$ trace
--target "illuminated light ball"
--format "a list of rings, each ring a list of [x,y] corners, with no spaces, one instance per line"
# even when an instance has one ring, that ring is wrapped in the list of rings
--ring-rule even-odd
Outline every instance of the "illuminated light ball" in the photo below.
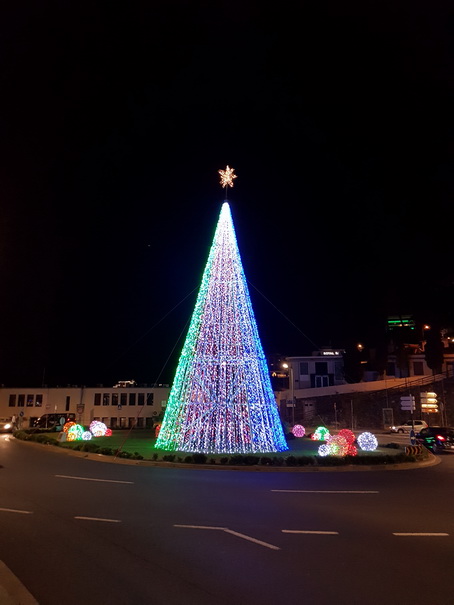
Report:
[[[358,436],[357,441],[361,449],[365,451],[374,451],[378,446],[378,442],[376,438],[372,433],[368,432],[364,432]]]
[[[357,450],[356,446],[352,444],[348,444],[348,448],[347,453],[348,456],[356,456],[357,454]]]
[[[318,454],[323,457],[324,457],[330,454],[330,448],[327,444],[323,444],[319,446],[318,450]]]
[[[347,429],[343,429],[338,432],[338,435],[344,437],[346,440],[348,444],[353,444],[355,440],[355,435],[351,430]]]
[[[336,436],[331,436],[327,439],[326,444],[329,449],[330,455],[344,457],[348,450],[348,442],[344,437],[339,435],[334,435]]]
[[[292,430],[292,434],[296,437],[304,437],[305,433],[305,428],[301,425],[297,424],[293,426]]]
[[[92,433],[89,431],[84,431],[82,434],[82,440],[87,441],[92,439]]]
[[[67,434],[67,439],[69,440],[80,440],[84,431],[84,427],[78,424],[75,423],[68,429]],[[71,439],[70,438],[71,435]]]
[[[104,436],[107,430],[107,426],[103,423],[99,421],[92,421],[90,424],[89,428],[92,433],[94,437],[99,437]]]
[[[109,428],[107,428],[107,429],[104,436],[112,436],[112,430]]]
[[[66,423],[63,425],[63,430],[66,434],[70,428],[76,424],[75,422],[71,421]]]
[[[330,434],[328,429],[326,427],[320,426],[314,431],[314,432],[311,437],[312,440],[325,441],[329,438]]]

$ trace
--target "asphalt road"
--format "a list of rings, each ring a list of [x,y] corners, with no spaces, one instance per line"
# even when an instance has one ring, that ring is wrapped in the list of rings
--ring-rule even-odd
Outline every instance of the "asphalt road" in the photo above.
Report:
[[[196,469],[173,469],[105,463],[63,454],[51,448],[17,441],[8,436],[0,436],[0,521],[1,525],[0,560],[41,605],[162,605],[247,605],[303,602],[313,605],[337,603],[369,605],[452,602],[452,568],[454,548],[454,456],[443,456],[439,465],[419,469],[378,471],[269,472]]]

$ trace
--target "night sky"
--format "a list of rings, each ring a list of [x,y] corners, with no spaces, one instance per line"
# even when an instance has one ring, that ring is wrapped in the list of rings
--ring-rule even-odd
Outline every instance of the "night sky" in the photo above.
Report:
[[[140,383],[171,383],[225,194],[219,183],[218,170],[231,165],[238,177],[228,195],[242,259],[265,354],[299,355],[325,345],[343,347],[358,340],[370,346],[383,337],[387,314],[410,313],[425,321],[454,326],[453,175],[453,11],[451,2],[373,2],[157,1],[119,3],[43,1],[2,6],[0,54],[1,58],[0,273],[0,383],[10,386],[112,385],[118,380],[134,379]]]

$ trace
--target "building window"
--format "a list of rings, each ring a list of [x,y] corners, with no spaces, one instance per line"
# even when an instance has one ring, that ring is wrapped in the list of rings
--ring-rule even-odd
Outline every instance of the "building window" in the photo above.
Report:
[[[103,396],[103,406],[107,406],[110,405],[110,394],[108,393],[104,393]]]
[[[118,406],[119,399],[118,398],[118,393],[113,393],[112,396],[112,405],[114,406]]]
[[[142,417],[138,417],[137,420],[137,428],[144,428],[144,418]]]
[[[18,397],[18,407],[24,407],[25,405],[25,395],[23,394],[19,394]]]
[[[122,406],[126,406],[127,404],[127,393],[121,393],[120,396],[120,403]]]
[[[134,393],[130,393],[129,396],[129,405],[131,406],[135,406],[136,404],[136,394]]]
[[[299,365],[299,371],[300,375],[308,375],[309,373],[309,366],[308,362],[300,362]]]
[[[9,407],[15,407],[16,405],[16,394],[10,394],[9,397]]]
[[[413,372],[415,376],[420,376],[424,375],[424,363],[421,361],[414,361],[413,364]]]
[[[147,398],[147,405],[152,406],[153,404],[154,397],[154,393],[148,393]]]
[[[153,428],[153,418],[149,417],[148,416],[145,420],[146,424],[146,428],[148,429]]]
[[[70,396],[66,396],[66,400],[65,411],[69,411],[70,407]]]
[[[138,404],[139,406],[143,406],[144,404],[144,393],[138,393]]]
[[[101,403],[101,393],[95,393],[94,398],[94,404],[95,406],[99,406]]]
[[[336,362],[334,365],[334,370],[335,380],[340,381],[338,380],[343,380],[343,363],[339,362]]]
[[[34,401],[34,396],[33,394],[29,394],[27,395],[26,406],[29,407],[33,407]]]
[[[120,417],[120,428],[126,428],[126,417]]]
[[[35,406],[38,407],[42,407],[43,399],[43,395],[41,394],[37,394],[36,397],[35,402]]]
[[[111,429],[113,429],[117,428],[117,418],[115,417],[111,417],[110,424]]]

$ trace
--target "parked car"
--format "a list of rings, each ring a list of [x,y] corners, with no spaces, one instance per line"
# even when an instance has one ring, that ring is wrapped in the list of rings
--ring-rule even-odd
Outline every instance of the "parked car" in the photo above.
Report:
[[[12,421],[8,420],[8,421],[1,420],[3,421],[0,421],[0,433],[12,433],[14,429]]]
[[[75,422],[75,417],[76,417],[74,413],[49,413],[42,416],[36,419],[33,424],[33,428],[43,428],[51,430],[55,430],[58,429],[66,423],[66,422],[73,421]]]
[[[412,420],[409,421],[402,424],[389,427],[391,432],[396,433],[410,433],[413,427]],[[425,421],[421,420],[413,420],[415,434],[419,433],[421,429],[428,427],[428,425]]]
[[[416,437],[417,442],[423,445],[434,453],[438,454],[439,453],[450,452],[454,453],[454,427],[444,427],[434,426],[432,427],[427,427],[422,429]]]

